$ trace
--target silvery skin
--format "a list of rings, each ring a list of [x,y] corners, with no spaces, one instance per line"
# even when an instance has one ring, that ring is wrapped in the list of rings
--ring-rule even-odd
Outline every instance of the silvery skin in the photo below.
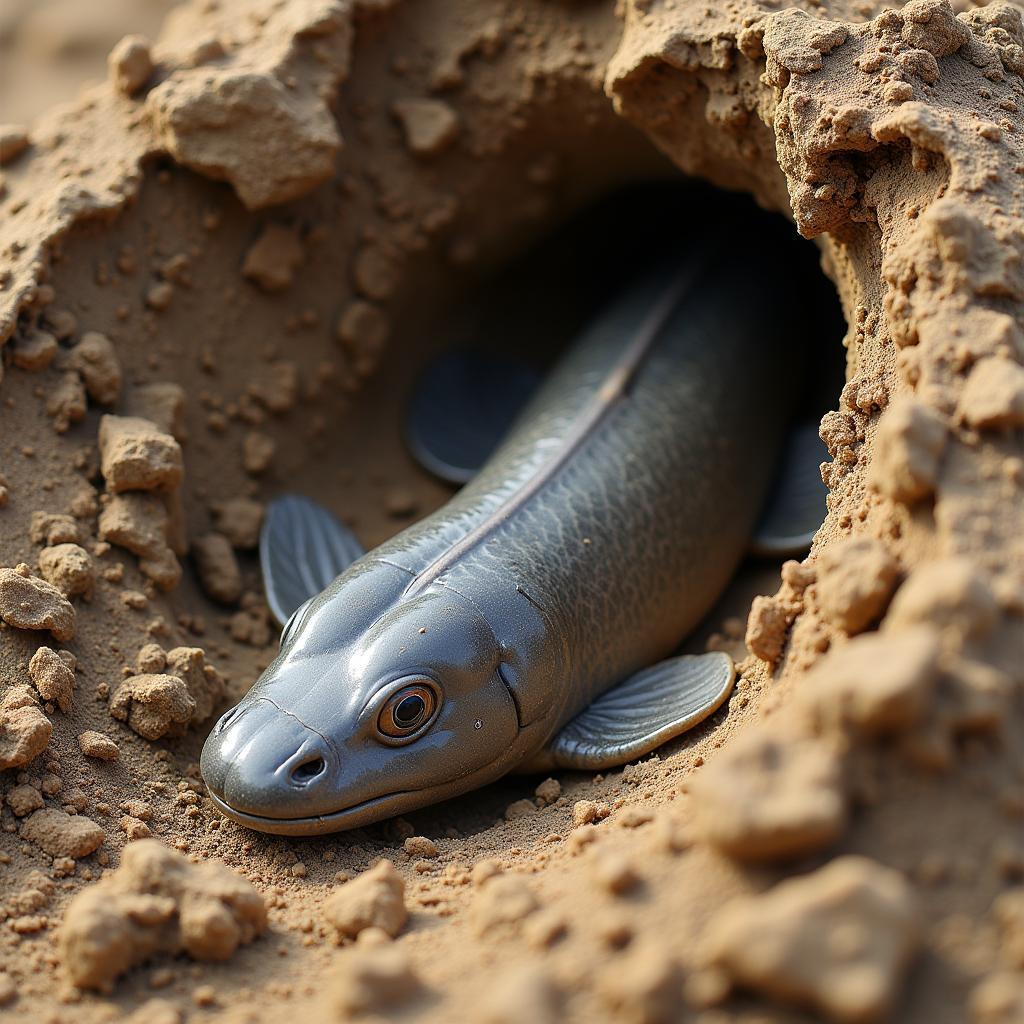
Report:
[[[282,834],[319,834],[361,826],[465,793],[514,770],[605,767],[637,758],[711,714],[727,699],[734,673],[728,656],[669,657],[724,589],[747,547],[774,473],[798,389],[793,368],[777,356],[779,344],[792,351],[792,323],[766,315],[800,299],[734,255],[649,273],[614,302],[563,358],[480,473],[443,508],[347,566],[329,531],[300,501],[283,502],[269,528],[268,596],[290,615],[277,657],[239,704],[221,718],[204,745],[201,768],[212,798],[224,814],[253,829]],[[304,593],[300,579],[308,565],[341,573],[320,592]]]

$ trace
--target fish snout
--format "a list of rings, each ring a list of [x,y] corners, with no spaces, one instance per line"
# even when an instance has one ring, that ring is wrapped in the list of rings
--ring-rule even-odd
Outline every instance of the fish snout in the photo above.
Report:
[[[230,809],[251,815],[272,818],[304,817],[318,813],[331,804],[331,793],[336,789],[340,768],[340,760],[333,743],[266,698],[261,698],[249,704],[243,704],[229,711],[218,721],[207,740],[201,758],[202,774],[211,792]]]

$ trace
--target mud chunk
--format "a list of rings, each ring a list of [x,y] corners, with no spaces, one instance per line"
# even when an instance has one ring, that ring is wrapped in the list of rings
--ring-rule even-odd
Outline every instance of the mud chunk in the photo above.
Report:
[[[269,411],[276,414],[283,414],[294,407],[299,397],[299,374],[297,365],[287,359],[266,364],[250,383],[247,388],[247,393],[259,402]]]
[[[370,299],[383,300],[391,296],[398,282],[398,268],[394,254],[386,247],[378,243],[371,243],[361,247],[355,257],[353,265],[353,274],[356,286],[360,293]]]
[[[1009,965],[1019,968],[1024,968],[1024,887],[1005,892],[997,897],[993,905],[993,914],[1001,932],[1001,953],[1004,959]]]
[[[759,595],[753,599],[747,623],[745,638],[746,645],[754,656],[772,664],[780,657],[791,621],[790,613],[782,603],[775,598]]]
[[[185,73],[174,74],[151,91],[146,102],[156,130],[170,154],[181,163],[212,178],[231,182],[243,204],[252,209],[275,205],[298,197],[333,175],[340,142],[332,115],[323,102],[312,103],[302,90],[289,90],[275,75],[226,69],[212,70],[199,77]]]
[[[972,990],[968,1002],[970,1024],[1015,1024],[1024,1019],[1024,976],[1018,972],[996,971],[986,977]]]
[[[163,590],[169,590],[177,584],[181,575],[181,567],[167,542],[168,513],[165,505],[158,497],[149,494],[128,493],[118,495],[104,508],[99,517],[98,528],[100,538],[124,548],[140,557],[140,570]]]
[[[869,737],[902,732],[919,723],[926,711],[937,681],[940,646],[937,630],[927,626],[919,626],[893,635],[869,634],[857,638],[823,658],[807,677],[799,698],[821,726],[848,727]]]
[[[49,630],[60,643],[70,641],[75,635],[76,621],[75,609],[58,589],[46,581],[31,575],[26,565],[20,563],[15,569],[0,567],[0,618],[15,628],[31,630]]]
[[[755,861],[779,859],[801,856],[822,850],[838,839],[846,824],[846,805],[842,786],[840,753],[824,741],[789,737],[781,739],[763,726],[737,737],[715,757],[691,783],[696,829],[706,840],[734,858]]]
[[[610,810],[607,804],[584,800],[574,803],[572,816],[574,826],[580,826],[590,824],[608,817]]]
[[[30,536],[34,543],[49,546],[71,543],[78,544],[81,540],[80,526],[75,518],[69,515],[36,511],[32,513],[30,524]]]
[[[521,921],[539,908],[539,903],[528,885],[518,876],[501,874],[491,878],[478,890],[470,911],[470,922],[473,932],[480,937],[496,931],[517,927]]]
[[[185,424],[185,412],[186,398],[184,390],[179,384],[172,382],[154,382],[129,389],[126,407],[127,415],[149,419],[163,432],[172,435],[179,443],[183,443],[188,439]]]
[[[969,425],[980,429],[1003,430],[1024,426],[1024,367],[1007,359],[988,358],[980,361],[971,370],[959,402],[958,411],[961,419]]]
[[[407,148],[417,156],[426,157],[437,155],[449,147],[458,136],[459,122],[455,111],[444,101],[426,98],[408,98],[395,101],[391,108],[393,116],[399,121],[403,131]]]
[[[52,734],[52,725],[39,707],[36,697],[28,686],[16,685],[6,692],[0,702],[0,770],[24,766],[45,750]]]
[[[139,674],[154,673],[162,673],[167,663],[167,653],[159,644],[151,643],[143,646],[139,651],[136,657],[136,669]]]
[[[323,912],[325,919],[336,931],[340,940],[354,939],[366,928],[380,928],[393,938],[400,933],[408,918],[404,897],[404,882],[390,861],[383,860],[333,893],[324,903]]]
[[[478,1024],[558,1024],[565,1019],[563,1009],[566,996],[541,965],[534,963],[525,963],[502,971],[484,993],[479,1009]]]
[[[362,377],[368,376],[376,366],[390,333],[390,322],[386,313],[374,304],[358,299],[349,305],[341,316],[337,326],[337,336],[351,359],[353,372]]]
[[[140,91],[150,79],[154,70],[149,41],[141,35],[127,35],[116,44],[108,56],[108,67],[111,79],[117,90],[124,95],[131,96]]]
[[[433,840],[423,836],[412,836],[405,839],[403,846],[405,853],[411,857],[425,858],[432,859],[438,857],[440,852],[436,844]]]
[[[100,421],[99,438],[101,470],[110,491],[114,493],[137,490],[150,491],[169,491],[178,487],[182,481],[184,469],[182,452],[179,444],[172,436],[161,431],[151,422],[142,418],[105,415]]]
[[[134,842],[143,839],[149,838],[153,835],[152,830],[146,823],[139,819],[125,815],[120,820],[120,826],[126,837],[129,842]]]
[[[57,384],[48,394],[46,404],[46,412],[54,421],[54,429],[61,434],[65,433],[72,423],[80,422],[87,412],[86,391],[78,372],[70,371],[63,375]]]
[[[73,694],[75,687],[75,675],[73,669],[51,648],[43,646],[36,651],[29,663],[29,676],[43,699],[57,704],[63,713],[68,713],[73,705]]]
[[[20,125],[12,124],[0,124],[0,168],[12,162],[29,147],[29,136],[26,129]]]
[[[861,632],[883,616],[897,584],[899,573],[899,564],[882,543],[869,537],[857,537],[844,539],[825,548],[819,559],[818,598],[822,613],[827,620],[851,635]]]
[[[176,954],[182,952],[196,960],[225,961],[241,946],[266,931],[267,919],[263,897],[245,880],[220,863],[191,864],[184,856],[164,846],[156,839],[142,839],[124,848],[119,869],[76,895],[67,909],[59,936],[62,960],[72,980],[78,987],[108,990],[119,974],[159,953]]]
[[[21,825],[20,834],[22,838],[33,843],[52,856],[77,859],[88,855],[96,850],[105,840],[105,833],[98,824],[82,814],[69,815],[64,811],[50,808],[37,811]]]
[[[929,52],[939,59],[955,52],[969,40],[970,34],[968,28],[957,19],[948,0],[912,0],[900,10],[904,22],[901,34],[903,39],[909,45]]]
[[[236,498],[213,506],[212,513],[217,531],[226,536],[233,548],[243,550],[249,550],[257,547],[264,514],[264,506],[260,502],[245,498]]]
[[[46,548],[40,553],[39,559],[40,571],[44,579],[55,586],[67,597],[83,595],[89,597],[93,592],[95,581],[95,570],[92,559],[88,552],[77,544],[66,543]]]
[[[812,874],[780,883],[765,895],[740,898],[727,905],[711,923],[706,937],[711,961],[724,968],[735,983],[747,986],[778,1000],[811,1006],[841,1024],[859,1024],[880,1019],[894,1003],[903,973],[918,945],[918,918],[910,888],[900,874],[865,858],[847,855]]]
[[[46,368],[52,363],[58,352],[59,347],[56,338],[46,331],[36,330],[27,337],[19,340],[13,347],[12,356],[12,361],[15,366],[28,372],[38,372]]]
[[[683,974],[676,960],[659,944],[647,942],[632,947],[627,954],[616,962],[614,970],[602,972],[598,984],[598,991],[602,1000],[613,1012],[615,1020],[630,1024],[660,1024],[679,1019]]]
[[[169,309],[175,293],[174,285],[170,281],[162,280],[153,284],[145,291],[145,305],[156,312],[163,312]]]
[[[894,401],[880,418],[869,475],[869,483],[881,493],[895,500],[908,504],[924,498],[933,492],[948,434],[946,424],[941,415],[913,397],[903,397]]]
[[[284,290],[291,285],[295,272],[302,264],[305,254],[298,232],[294,229],[278,223],[270,223],[264,226],[256,240],[251,244],[245,255],[241,273],[265,292],[276,292]]]
[[[276,445],[273,439],[266,435],[252,430],[246,436],[243,442],[243,466],[246,472],[255,476],[263,475],[269,468],[276,449]]]
[[[265,647],[271,642],[272,636],[269,610],[264,606],[251,606],[237,612],[232,618],[230,624],[230,631],[233,639],[257,648]]]
[[[535,789],[535,795],[543,804],[548,805],[552,804],[558,800],[562,792],[561,784],[555,778],[548,778],[541,782]]]
[[[165,666],[167,674],[176,676],[184,682],[195,704],[195,709],[191,720],[195,723],[200,723],[208,719],[223,698],[224,690],[223,679],[214,667],[205,663],[205,653],[201,648],[189,647],[177,647],[167,652]]]
[[[42,794],[39,789],[34,786],[24,784],[15,787],[7,793],[6,800],[14,815],[18,817],[23,817],[43,807],[44,803]]]
[[[505,808],[504,816],[506,821],[517,821],[532,815],[536,812],[537,807],[533,800],[526,798],[514,801]]]
[[[108,337],[98,332],[86,332],[78,344],[71,350],[68,363],[81,377],[89,398],[100,405],[112,406],[120,396],[123,376],[120,362],[113,344]]]
[[[953,643],[962,644],[967,637],[980,637],[989,633],[998,620],[999,608],[985,574],[965,557],[950,557],[921,565],[912,572],[894,600],[884,625],[886,629],[929,623],[945,632]]]
[[[196,709],[196,703],[182,678],[167,674],[148,674],[128,678],[115,690],[110,700],[109,711],[115,719],[126,722],[138,734],[149,740],[155,740],[167,735],[178,736],[183,734]]]
[[[329,982],[326,1000],[333,1019],[345,1020],[377,1011],[394,1011],[412,1001],[423,992],[424,988],[404,950],[391,946],[377,946],[346,950],[338,960],[334,973]]]
[[[48,307],[44,313],[44,319],[47,327],[60,342],[72,337],[78,331],[78,319],[69,309]]]
[[[192,552],[195,559],[201,584],[205,592],[213,599],[224,604],[236,604],[242,595],[243,583],[240,569],[232,547],[227,538],[218,533],[209,533],[195,540],[192,546]]]
[[[92,730],[86,730],[78,736],[78,742],[83,755],[105,761],[114,761],[119,759],[120,751],[114,740],[102,733]]]

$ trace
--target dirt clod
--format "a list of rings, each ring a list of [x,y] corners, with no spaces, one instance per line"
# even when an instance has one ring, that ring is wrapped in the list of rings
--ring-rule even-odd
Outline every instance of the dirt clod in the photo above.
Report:
[[[57,641],[64,643],[73,639],[76,629],[76,614],[74,608],[60,590],[44,580],[31,575],[27,566],[21,564],[13,569],[0,567],[0,618],[10,625],[20,629],[33,630],[49,630]]]
[[[102,828],[94,821],[82,814],[69,815],[63,810],[49,808],[36,811],[20,827],[20,836],[54,857],[82,858],[94,852],[104,841],[106,837]]]
[[[155,839],[140,839],[124,849],[119,869],[81,892],[68,907],[59,933],[63,963],[74,985],[108,991],[116,976],[159,953],[184,953],[196,960],[221,961],[229,959],[238,947],[253,940],[267,928],[264,900],[248,882],[217,862],[193,864]]]
[[[78,736],[79,747],[85,756],[105,761],[114,761],[120,758],[120,750],[116,742],[106,735],[94,730],[86,730]]]
[[[400,933],[408,918],[404,896],[404,882],[392,864],[388,860],[383,861],[346,884],[331,895],[324,904],[323,913],[325,920],[336,932],[340,940],[357,938],[366,928],[379,928],[393,938]]]
[[[58,653],[44,646],[37,649],[29,664],[29,676],[43,700],[56,703],[66,715],[72,709],[75,684],[75,672]]]
[[[842,1024],[856,1024],[879,1019],[895,1002],[903,974],[919,942],[919,922],[911,889],[899,874],[863,857],[846,856],[809,875],[780,883],[764,895],[739,899],[722,910],[710,926],[707,938],[710,960],[726,969],[733,981],[777,999],[809,1005]]]

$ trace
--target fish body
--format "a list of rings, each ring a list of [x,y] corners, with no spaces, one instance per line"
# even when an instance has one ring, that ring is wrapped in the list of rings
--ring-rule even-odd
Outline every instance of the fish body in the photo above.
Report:
[[[780,307],[779,281],[738,262],[707,258],[702,264],[656,270],[619,297],[563,357],[482,471],[444,507],[357,560],[291,617],[278,656],[241,702],[221,719],[203,749],[202,770],[212,796],[223,812],[249,827],[285,834],[319,833],[360,826],[468,791],[523,766],[600,764],[614,737],[623,756],[641,749],[632,733],[646,730],[647,750],[674,732],[635,720],[648,694],[655,719],[673,697],[660,676],[647,688],[613,690],[668,657],[715,602],[746,550],[784,441],[799,375],[779,354],[782,324],[765,312]],[[576,728],[576,755],[559,757],[553,744]],[[730,675],[700,717],[724,700],[732,679]]]

